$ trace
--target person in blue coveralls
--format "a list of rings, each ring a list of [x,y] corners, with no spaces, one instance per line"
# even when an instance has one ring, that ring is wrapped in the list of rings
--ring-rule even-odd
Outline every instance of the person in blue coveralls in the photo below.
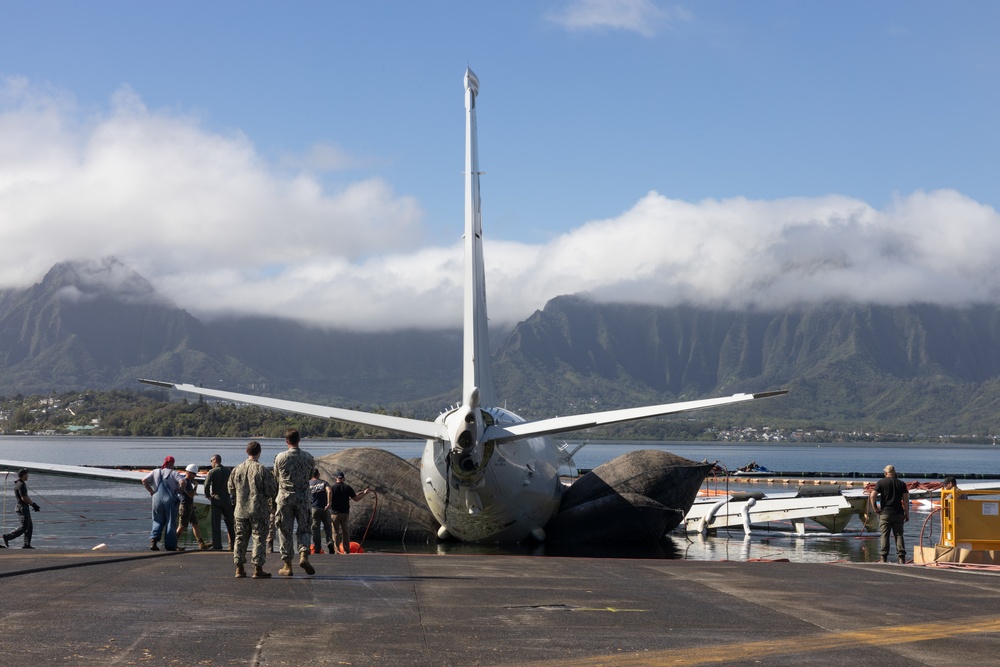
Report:
[[[179,503],[178,495],[181,484],[181,476],[174,470],[175,460],[172,456],[167,456],[160,468],[153,470],[142,479],[142,484],[150,494],[152,498],[152,527],[150,535],[150,550],[159,551],[158,543],[162,533],[165,549],[169,551],[177,551],[177,526]]]

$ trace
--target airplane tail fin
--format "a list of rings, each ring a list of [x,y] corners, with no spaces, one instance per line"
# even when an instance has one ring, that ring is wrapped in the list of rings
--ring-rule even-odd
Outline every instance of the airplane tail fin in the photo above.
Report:
[[[472,406],[478,389],[478,403],[487,406],[496,406],[496,391],[490,365],[490,351],[486,302],[486,291],[482,241],[482,229],[476,118],[476,101],[479,90],[479,81],[471,69],[467,68],[464,79],[466,95],[465,227],[464,238],[465,259],[464,292],[463,402]]]

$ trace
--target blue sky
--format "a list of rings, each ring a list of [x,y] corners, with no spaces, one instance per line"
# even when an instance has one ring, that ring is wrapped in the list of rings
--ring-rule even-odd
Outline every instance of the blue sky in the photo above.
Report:
[[[467,64],[480,76],[479,135],[491,315],[500,322],[522,319],[557,294],[583,292],[601,299],[736,306],[774,306],[835,297],[878,302],[1000,300],[998,190],[1000,82],[1000,5],[989,2],[663,2],[636,0],[509,2],[78,3],[0,3],[0,287],[28,286],[56,261],[116,256],[196,315],[224,309],[279,314],[340,326],[454,325],[459,321],[464,120],[462,77]]]

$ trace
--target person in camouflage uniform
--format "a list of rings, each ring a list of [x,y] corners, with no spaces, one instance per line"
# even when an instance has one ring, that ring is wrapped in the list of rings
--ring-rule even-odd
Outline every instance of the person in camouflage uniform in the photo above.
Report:
[[[261,447],[257,441],[251,441],[246,448],[248,459],[231,471],[228,483],[228,491],[235,501],[235,542],[233,552],[237,578],[246,577],[244,567],[247,549],[251,534],[253,535],[254,543],[251,561],[254,566],[253,578],[266,578],[272,576],[263,570],[266,557],[266,542],[271,506],[277,493],[277,483],[271,471],[259,463]]]
[[[315,467],[314,458],[308,453],[298,448],[300,437],[297,429],[288,429],[285,435],[287,450],[277,455],[274,464],[274,471],[278,484],[277,505],[275,519],[275,524],[279,534],[280,554],[284,565],[279,571],[279,575],[292,576],[291,564],[294,553],[293,529],[295,530],[300,558],[299,564],[307,574],[313,575],[315,571],[308,558],[311,540],[311,509],[309,487],[310,476]]]

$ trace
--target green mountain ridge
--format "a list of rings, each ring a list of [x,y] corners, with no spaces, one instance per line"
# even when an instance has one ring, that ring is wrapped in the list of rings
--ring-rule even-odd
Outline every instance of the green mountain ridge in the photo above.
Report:
[[[632,405],[783,388],[790,390],[786,397],[697,414],[713,422],[764,423],[777,427],[810,426],[847,430],[955,433],[992,433],[1000,429],[1000,418],[993,409],[1000,398],[1000,309],[990,304],[956,308],[929,305],[885,306],[851,304],[815,304],[781,312],[709,310],[686,306],[672,308],[619,304],[594,304],[578,297],[559,297],[518,325],[500,348],[494,367],[507,395],[531,397],[521,407],[522,416],[535,418],[540,407],[557,413],[610,409]]]

